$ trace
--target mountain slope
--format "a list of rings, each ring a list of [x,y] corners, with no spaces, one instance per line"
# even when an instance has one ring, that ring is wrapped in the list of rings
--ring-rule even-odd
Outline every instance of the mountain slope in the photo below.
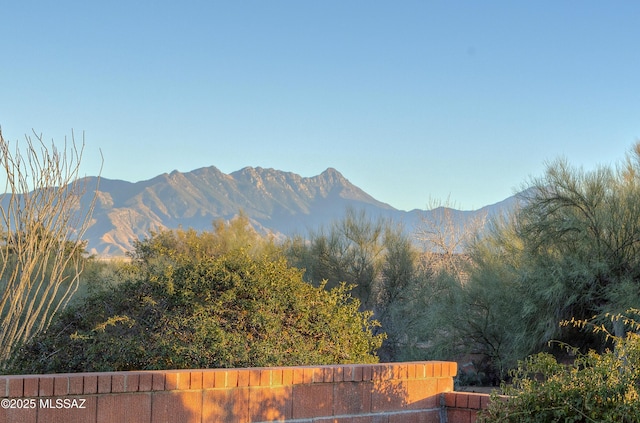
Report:
[[[401,212],[375,199],[351,183],[335,169],[330,168],[315,177],[305,177],[292,173],[269,169],[247,167],[227,175],[212,166],[185,173],[176,171],[136,183],[102,178],[99,182],[93,222],[86,235],[91,253],[103,255],[120,255],[133,248],[134,241],[162,228],[190,227],[200,230],[209,229],[215,219],[230,219],[242,210],[258,228],[287,235],[327,224],[332,220],[341,217],[347,207],[363,208],[373,215],[393,216]],[[97,178],[87,178],[87,193],[95,192]]]

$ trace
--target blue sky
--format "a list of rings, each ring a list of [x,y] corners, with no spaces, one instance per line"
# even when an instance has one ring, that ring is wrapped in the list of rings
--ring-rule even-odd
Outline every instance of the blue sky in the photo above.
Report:
[[[227,174],[246,166],[262,166],[313,176],[332,166],[375,198],[401,209],[426,208],[430,200],[447,199],[462,209],[475,209],[505,199],[531,177],[541,175],[546,161],[562,156],[586,169],[619,161],[640,135],[640,2],[558,1],[521,2],[367,1],[40,1],[26,1],[3,4],[0,28],[0,122],[5,140],[18,141],[33,130],[59,143],[74,130],[78,138],[85,133],[84,173],[97,174],[100,149],[104,156],[103,177],[133,181],[143,180],[175,169],[183,171],[214,165]]]

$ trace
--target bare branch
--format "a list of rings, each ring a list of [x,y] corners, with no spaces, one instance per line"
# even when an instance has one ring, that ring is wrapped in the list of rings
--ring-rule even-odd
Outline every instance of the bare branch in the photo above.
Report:
[[[83,266],[84,244],[81,239],[89,226],[96,199],[96,192],[86,193],[87,180],[79,177],[80,165],[85,144],[77,145],[73,133],[70,144],[66,139],[61,150],[52,143],[48,147],[41,136],[34,132],[34,138],[26,136],[23,144],[13,146],[3,138],[0,130],[0,168],[5,174],[5,193],[0,195],[0,261],[0,363],[6,363],[13,351],[38,333],[46,329],[56,312],[65,306],[77,289]]]

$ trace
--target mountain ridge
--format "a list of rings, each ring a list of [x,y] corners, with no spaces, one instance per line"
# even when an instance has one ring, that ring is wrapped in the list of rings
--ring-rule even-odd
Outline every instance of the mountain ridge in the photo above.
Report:
[[[213,165],[186,172],[175,170],[138,182],[92,177],[85,178],[87,189],[82,201],[88,206],[94,191],[97,197],[91,224],[85,235],[90,253],[102,256],[120,256],[133,249],[135,241],[147,237],[151,232],[166,228],[170,229],[179,227],[208,230],[216,219],[230,220],[242,210],[258,230],[284,236],[303,234],[327,225],[343,216],[347,208],[364,209],[369,216],[387,218],[404,225],[407,230],[413,229],[427,210],[402,211],[376,199],[352,183],[337,170],[330,167],[318,175],[307,177],[271,168],[248,167],[226,174]],[[456,220],[470,219],[479,214],[492,214],[507,206],[511,199],[473,211],[453,210]]]

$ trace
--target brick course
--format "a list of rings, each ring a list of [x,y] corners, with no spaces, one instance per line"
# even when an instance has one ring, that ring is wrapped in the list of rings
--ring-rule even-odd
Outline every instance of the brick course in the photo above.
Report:
[[[274,421],[362,423],[391,422],[474,422],[476,413],[488,403],[483,395],[453,392],[453,378],[458,370],[455,362],[411,362],[390,364],[310,366],[241,369],[209,369],[14,376],[0,376],[0,397],[7,400],[34,399],[38,407],[22,409],[0,407],[0,423],[80,422],[95,423],[135,422],[144,423],[185,422],[258,422]],[[69,402],[84,400],[83,408],[53,407],[59,401]]]

